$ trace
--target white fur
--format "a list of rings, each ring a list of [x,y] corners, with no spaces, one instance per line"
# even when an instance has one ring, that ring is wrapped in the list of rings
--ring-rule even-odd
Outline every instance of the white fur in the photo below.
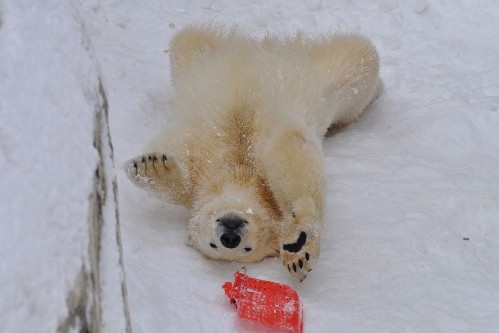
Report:
[[[320,233],[323,221],[325,186],[321,141],[330,125],[342,126],[354,121],[377,96],[381,88],[378,57],[375,49],[368,40],[357,35],[339,35],[310,39],[300,35],[282,40],[269,36],[261,40],[252,39],[235,30],[226,32],[210,26],[188,27],[176,35],[170,46],[173,83],[176,89],[174,113],[176,117],[175,124],[171,126],[150,145],[149,153],[128,162],[127,173],[132,181],[139,186],[192,209],[193,217],[189,223],[189,237],[192,245],[210,258],[245,261],[256,261],[268,256],[280,254],[285,265],[296,278],[303,279],[317,260],[320,252]],[[241,232],[241,244],[233,249],[226,249],[220,242],[219,217],[232,212],[247,222]],[[283,250],[284,245],[295,243],[303,231],[306,235],[306,243],[296,252]]]

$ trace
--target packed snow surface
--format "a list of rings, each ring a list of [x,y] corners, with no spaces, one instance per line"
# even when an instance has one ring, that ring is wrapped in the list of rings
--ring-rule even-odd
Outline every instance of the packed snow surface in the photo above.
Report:
[[[56,1],[35,2],[15,0],[0,2],[0,246],[0,332],[55,332],[68,314],[67,302],[70,291],[76,288],[78,278],[84,266],[89,271],[89,197],[93,190],[93,182],[98,156],[93,144],[95,109],[98,102],[97,61],[90,55],[88,41],[83,33],[77,10],[68,3]]]
[[[172,95],[167,48],[172,35],[188,24],[206,22],[240,26],[252,36],[261,36],[267,31],[279,36],[301,30],[311,34],[335,31],[357,31],[371,38],[379,51],[384,92],[359,121],[336,133],[324,142],[328,179],[328,196],[321,257],[316,268],[301,285],[291,280],[278,258],[246,266],[249,275],[292,285],[299,293],[304,306],[304,332],[496,332],[499,325],[499,4],[496,0],[472,1],[381,0],[369,1],[258,1],[202,0],[180,1],[88,0],[77,5],[101,66],[110,106],[110,124],[117,165],[141,153],[143,146],[169,122]],[[253,332],[265,329],[239,320],[220,288],[242,266],[237,263],[209,261],[184,243],[189,213],[183,208],[158,201],[129,183],[123,171],[118,171],[119,203],[133,332]],[[14,150],[13,159],[22,155]]]

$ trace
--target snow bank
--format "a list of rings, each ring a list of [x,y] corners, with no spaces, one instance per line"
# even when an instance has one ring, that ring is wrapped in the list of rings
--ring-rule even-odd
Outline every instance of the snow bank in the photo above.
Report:
[[[105,95],[99,80],[98,65],[82,29],[82,25],[77,13],[69,3],[54,1],[39,2],[11,0],[0,3],[0,213],[2,219],[0,232],[0,332],[63,332],[89,330],[97,333],[102,327],[121,332],[126,332],[123,274],[120,263],[119,230],[117,224],[112,154],[107,127]]]

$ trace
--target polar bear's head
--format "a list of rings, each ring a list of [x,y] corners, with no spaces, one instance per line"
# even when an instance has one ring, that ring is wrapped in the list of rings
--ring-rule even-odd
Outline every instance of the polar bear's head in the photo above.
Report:
[[[199,203],[194,215],[189,224],[189,243],[209,258],[245,262],[254,262],[269,256],[278,254],[278,247],[276,223],[272,217],[272,213],[257,186],[246,186],[250,184],[229,183],[210,191],[210,195],[204,194],[205,201]]]

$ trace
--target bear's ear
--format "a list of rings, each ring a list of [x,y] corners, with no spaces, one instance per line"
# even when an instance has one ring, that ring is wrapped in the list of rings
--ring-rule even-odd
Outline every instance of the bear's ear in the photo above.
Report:
[[[174,83],[183,72],[191,70],[196,61],[200,61],[201,57],[218,49],[222,41],[223,30],[210,25],[202,25],[200,26],[190,26],[177,33],[171,41],[169,50],[171,65],[172,79]]]

